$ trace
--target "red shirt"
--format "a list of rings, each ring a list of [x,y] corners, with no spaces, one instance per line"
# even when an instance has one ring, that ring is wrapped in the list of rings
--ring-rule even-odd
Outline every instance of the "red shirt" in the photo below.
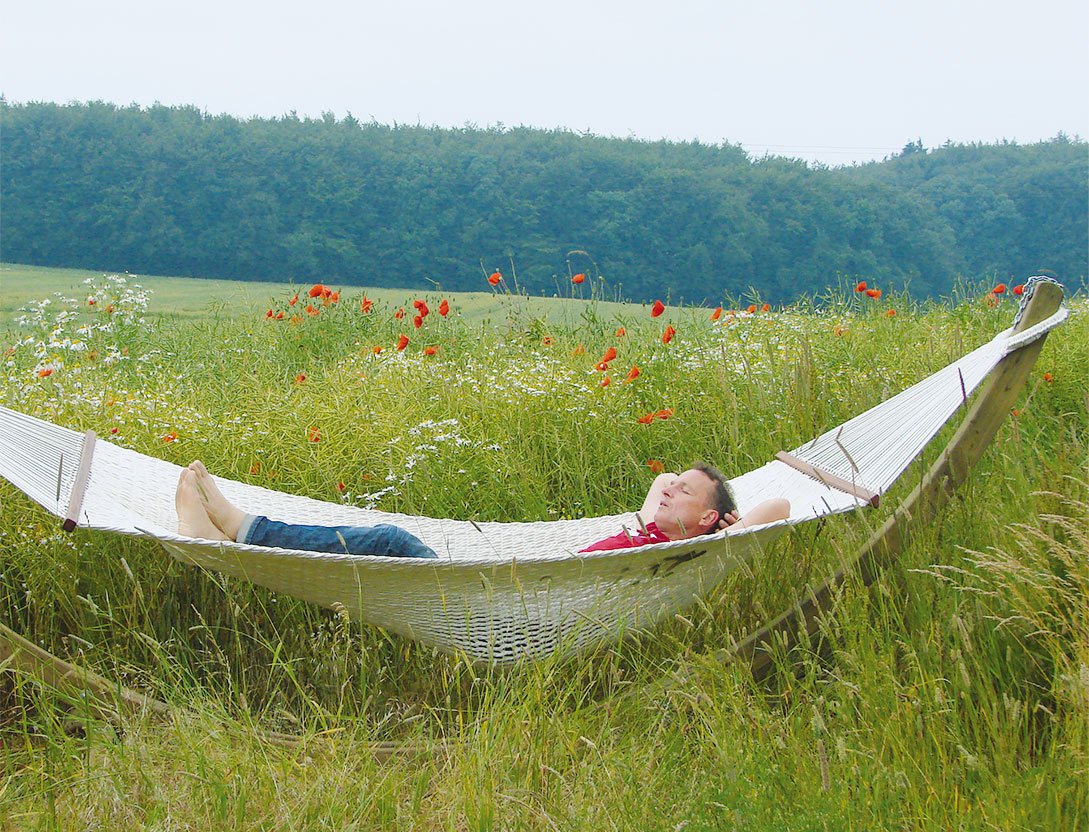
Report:
[[[655,523],[651,522],[646,527],[646,535],[641,531],[637,531],[630,534],[625,531],[594,543],[579,551],[584,552],[613,550],[637,547],[654,543],[669,542],[669,538],[659,530]]]

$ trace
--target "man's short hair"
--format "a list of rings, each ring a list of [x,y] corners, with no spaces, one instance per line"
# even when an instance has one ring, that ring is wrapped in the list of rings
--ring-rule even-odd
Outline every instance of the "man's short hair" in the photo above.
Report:
[[[720,519],[727,514],[735,512],[737,508],[735,499],[731,489],[723,473],[716,468],[705,463],[700,462],[693,465],[692,468],[703,473],[712,481],[714,488],[711,507],[715,509],[719,514]],[[717,522],[708,533],[713,533],[720,530]]]

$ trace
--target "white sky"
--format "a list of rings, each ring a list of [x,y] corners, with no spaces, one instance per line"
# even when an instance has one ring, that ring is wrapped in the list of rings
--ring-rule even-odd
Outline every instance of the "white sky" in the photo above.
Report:
[[[881,158],[919,137],[928,148],[946,142],[1011,140],[1026,143],[1064,133],[1089,137],[1089,3],[1084,0],[919,0],[893,3],[880,0],[653,0],[556,0],[530,3],[494,0],[310,1],[160,3],[153,0],[0,0],[0,90],[9,102],[106,100],[119,104],[192,104],[212,114],[227,112],[239,116],[318,115],[324,111],[387,123],[560,127],[606,135],[738,143],[754,154],[772,153],[837,164]]]

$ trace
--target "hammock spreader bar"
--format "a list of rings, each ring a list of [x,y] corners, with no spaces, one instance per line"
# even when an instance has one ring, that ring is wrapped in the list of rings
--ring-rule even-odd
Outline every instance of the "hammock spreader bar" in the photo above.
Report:
[[[75,479],[71,493],[68,509],[62,527],[67,532],[72,532],[76,527],[85,492],[88,484],[90,468],[97,436],[93,430],[87,430],[84,436],[83,444]],[[58,484],[60,481],[63,470],[58,470]],[[63,454],[60,465],[63,469]]]
[[[776,458],[780,461],[829,487],[854,495],[872,507],[878,507],[880,500],[880,494],[857,483],[850,482],[828,471],[813,465],[784,451],[776,453]]]

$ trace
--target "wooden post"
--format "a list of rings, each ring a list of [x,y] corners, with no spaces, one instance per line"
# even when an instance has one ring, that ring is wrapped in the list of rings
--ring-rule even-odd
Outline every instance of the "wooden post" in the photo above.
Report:
[[[797,643],[801,630],[810,636],[818,629],[819,615],[831,607],[835,589],[845,581],[850,573],[856,572],[867,587],[906,547],[915,528],[934,521],[940,509],[967,477],[993,439],[1000,425],[1015,403],[1043,346],[1046,335],[1004,357],[990,374],[961,426],[922,481],[862,547],[852,562],[838,571],[827,581],[757,632],[733,647],[715,652],[715,658],[723,662],[737,660],[749,662],[754,678],[764,678],[772,668],[772,651],[776,642],[788,649]],[[1015,331],[1021,331],[1049,317],[1058,310],[1064,293],[1054,283],[1039,283]]]

